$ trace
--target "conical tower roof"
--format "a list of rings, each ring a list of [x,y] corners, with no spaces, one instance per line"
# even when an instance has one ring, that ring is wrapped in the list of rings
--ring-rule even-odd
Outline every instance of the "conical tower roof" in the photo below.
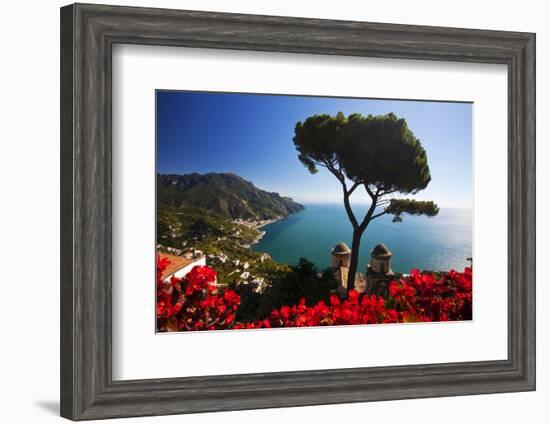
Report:
[[[341,243],[336,244],[332,250],[332,253],[340,255],[352,253],[349,247],[343,242],[339,242]]]
[[[374,248],[371,253],[371,256],[376,259],[386,259],[391,258],[392,254],[392,252],[382,243],[378,243]]]

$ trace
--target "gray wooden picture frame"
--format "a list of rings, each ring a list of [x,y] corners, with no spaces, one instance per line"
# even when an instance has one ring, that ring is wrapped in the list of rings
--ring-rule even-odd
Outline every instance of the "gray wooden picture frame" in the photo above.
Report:
[[[535,34],[525,33],[280,17],[76,4],[61,8],[61,387],[61,416],[76,420],[281,407],[535,390]],[[196,377],[122,381],[112,381],[111,341],[112,233],[111,49],[115,43],[231,49],[318,54],[505,64],[508,74],[508,359],[491,361]]]

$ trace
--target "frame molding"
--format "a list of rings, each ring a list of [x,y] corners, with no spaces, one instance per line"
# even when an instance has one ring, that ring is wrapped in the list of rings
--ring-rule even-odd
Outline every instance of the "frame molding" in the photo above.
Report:
[[[61,7],[61,263],[61,416],[76,420],[297,406],[535,390],[535,34],[525,33],[234,14],[80,4]],[[111,377],[111,219],[111,52],[114,43],[138,44],[413,59],[507,64],[509,77],[508,148],[508,275],[509,329],[508,360],[419,365],[142,380],[113,381]]]

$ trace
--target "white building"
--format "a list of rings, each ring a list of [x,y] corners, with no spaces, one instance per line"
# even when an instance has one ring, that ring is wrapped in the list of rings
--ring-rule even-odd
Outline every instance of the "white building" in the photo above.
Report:
[[[204,256],[197,258],[190,259],[183,256],[177,256],[163,253],[159,253],[160,259],[166,258],[171,262],[168,266],[164,271],[161,276],[162,280],[166,282],[170,281],[173,276],[177,278],[182,278],[186,276],[195,266],[206,266],[206,257]]]

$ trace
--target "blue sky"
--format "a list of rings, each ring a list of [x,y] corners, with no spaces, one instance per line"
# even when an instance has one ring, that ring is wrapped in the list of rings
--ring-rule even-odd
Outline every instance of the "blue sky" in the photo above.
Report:
[[[311,175],[298,159],[292,139],[296,122],[305,120],[308,116],[325,113],[333,115],[341,111],[346,115],[353,113],[370,114],[383,114],[391,112],[407,120],[409,127],[425,148],[432,176],[429,186],[414,197],[419,200],[432,200],[444,207],[472,208],[472,105],[468,103],[339,98],[171,91],[157,91],[157,169],[159,173],[182,173],[233,172],[252,182],[259,188],[289,196],[299,202],[342,202],[341,185],[327,170],[321,168],[319,173]],[[357,190],[352,199],[355,203],[368,202],[368,197]]]

